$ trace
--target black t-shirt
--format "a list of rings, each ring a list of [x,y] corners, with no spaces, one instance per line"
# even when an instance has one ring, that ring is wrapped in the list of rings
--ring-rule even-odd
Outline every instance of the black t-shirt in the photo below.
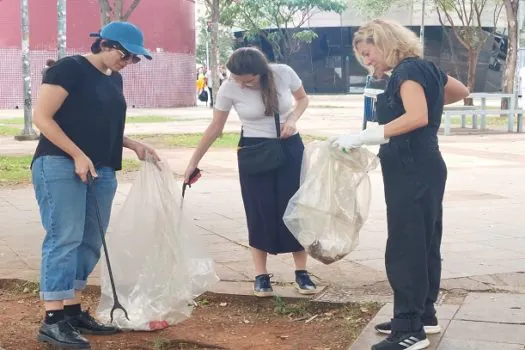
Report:
[[[120,170],[122,166],[123,139],[127,105],[123,93],[123,85],[122,76],[117,72],[113,72],[111,76],[105,75],[94,66],[83,56],[77,55],[64,58],[56,62],[52,67],[48,68],[43,78],[43,83],[61,86],[69,93],[63,104],[54,115],[54,119],[65,133],[91,160],[95,167],[110,167],[116,170]],[[39,142],[33,159],[46,155],[53,155],[71,157],[41,134]]]
[[[431,136],[437,143],[437,135],[441,122],[444,103],[444,87],[448,80],[447,75],[432,62],[417,58],[407,58],[402,61],[393,70],[384,93],[377,97],[376,111],[379,124],[386,124],[406,113],[400,94],[400,89],[403,82],[410,80],[422,85],[425,94],[428,110],[428,125],[422,128],[413,131],[408,134]]]

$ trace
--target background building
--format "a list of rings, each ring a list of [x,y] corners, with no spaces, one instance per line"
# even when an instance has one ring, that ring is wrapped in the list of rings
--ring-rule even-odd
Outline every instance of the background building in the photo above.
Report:
[[[139,64],[127,67],[123,72],[125,92],[129,107],[170,107],[195,105],[195,0],[142,0],[129,19],[144,31],[146,47],[152,51],[154,57],[152,61],[144,60]],[[0,73],[0,108],[23,108],[23,91],[21,54],[20,1],[0,1],[0,59],[2,66]],[[42,77],[41,72],[46,59],[51,58],[56,59],[57,23],[56,0],[29,0],[30,42],[33,98],[36,97]],[[98,31],[101,23],[98,0],[67,0],[67,54],[87,53],[93,40],[88,33]],[[126,1],[126,8],[130,2]]]
[[[367,72],[357,61],[352,50],[352,37],[357,28],[366,21],[352,4],[352,0],[349,0],[349,6],[343,14],[318,12],[302,27],[314,30],[318,36],[310,45],[302,45],[301,49],[290,57],[289,63],[300,74],[308,93],[328,93],[361,92]],[[419,35],[422,21],[424,23],[425,51],[425,58],[433,61],[450,74],[460,78],[463,82],[467,82],[467,72],[468,52],[459,42],[449,26],[442,26],[436,10],[430,7],[431,1],[427,1],[425,15],[423,17],[421,0],[409,1],[405,5],[391,10],[382,17],[399,22],[408,27]],[[493,30],[506,26],[505,9],[500,12],[489,2],[481,20],[482,25],[490,37],[481,51],[477,65],[475,91],[499,91],[501,87],[501,76],[505,68],[506,48],[506,38],[503,34],[492,37]],[[242,39],[242,30],[234,34],[237,38],[237,46],[256,45],[263,49],[269,58],[274,58],[271,46],[260,39],[253,43]],[[456,17],[454,23],[461,23]],[[494,17],[498,18],[495,24]]]

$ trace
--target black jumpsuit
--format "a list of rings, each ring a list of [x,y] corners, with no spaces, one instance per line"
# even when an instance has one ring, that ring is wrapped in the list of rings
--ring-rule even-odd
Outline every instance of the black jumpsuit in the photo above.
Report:
[[[424,319],[432,319],[436,313],[434,307],[439,291],[441,274],[441,259],[440,248],[442,236],[442,204],[447,174],[447,168],[439,150],[437,133],[440,126],[444,102],[444,86],[447,82],[447,76],[434,63],[416,58],[409,58],[402,61],[393,71],[384,93],[378,96],[376,108],[379,124],[386,124],[406,113],[400,95],[400,85],[407,80],[415,81],[423,87],[428,105],[428,125],[403,135],[392,137],[387,144],[381,145],[379,153],[382,170],[387,211],[388,235],[385,259],[387,276],[394,293],[394,317],[392,321],[392,331],[420,331]]]

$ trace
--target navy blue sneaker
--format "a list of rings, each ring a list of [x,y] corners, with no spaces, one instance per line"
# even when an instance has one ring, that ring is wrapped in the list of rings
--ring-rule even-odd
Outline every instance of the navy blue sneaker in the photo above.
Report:
[[[317,290],[316,286],[311,279],[307,271],[305,270],[296,270],[295,273],[296,277],[295,282],[295,286],[299,293],[302,294],[307,295],[316,294]]]
[[[258,297],[269,297],[273,296],[273,287],[272,289],[270,278],[273,277],[269,274],[262,274],[255,277],[254,286],[254,295]]]

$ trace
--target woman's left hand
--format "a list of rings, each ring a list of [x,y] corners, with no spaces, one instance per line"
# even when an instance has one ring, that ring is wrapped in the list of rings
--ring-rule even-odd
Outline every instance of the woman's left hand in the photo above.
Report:
[[[160,161],[160,157],[159,157],[154,149],[144,144],[135,141],[135,145],[134,145],[133,149],[137,155],[138,159],[142,161],[146,160],[146,155],[149,154],[152,156],[156,163]]]
[[[288,138],[296,133],[297,129],[296,128],[296,122],[294,121],[288,121],[281,125],[281,139],[285,139]]]

